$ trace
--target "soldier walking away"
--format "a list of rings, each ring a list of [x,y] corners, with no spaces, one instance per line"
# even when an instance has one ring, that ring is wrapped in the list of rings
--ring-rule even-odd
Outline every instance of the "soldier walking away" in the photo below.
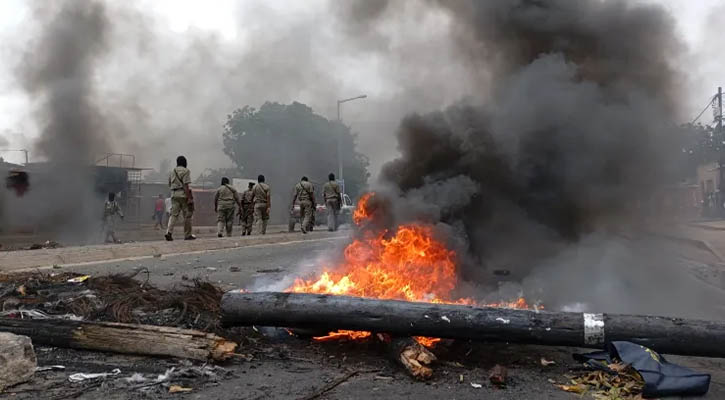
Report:
[[[192,233],[192,217],[194,209],[194,201],[192,192],[189,186],[191,182],[190,176],[190,172],[187,168],[187,160],[183,155],[177,158],[177,165],[170,174],[168,180],[171,193],[172,206],[165,237],[168,242],[173,240],[172,234],[175,225],[183,214],[185,240],[193,240],[197,238]]]
[[[214,209],[218,216],[217,223],[218,230],[217,233],[218,238],[223,236],[223,231],[226,230],[227,238],[232,235],[236,206],[240,204],[240,200],[237,190],[229,185],[230,181],[227,177],[222,177],[221,181],[221,185],[216,191],[214,199]]]
[[[124,216],[120,207],[115,198],[115,193],[108,193],[108,200],[104,203],[103,222],[103,229],[106,243],[118,243],[119,241],[115,235],[115,225],[116,221],[115,218],[117,214],[123,220]]]
[[[295,187],[295,193],[292,200],[291,210],[295,209],[294,208],[295,201],[298,201],[300,206],[301,231],[304,234],[311,230],[313,220],[313,216],[315,204],[314,191],[313,185],[309,182],[307,177],[303,176],[300,181]]]
[[[264,175],[258,175],[258,183],[253,187],[254,217],[254,223],[258,234],[265,235],[271,209],[271,192],[270,187],[266,184]]]
[[[335,175],[331,172],[328,176],[329,181],[323,186],[323,194],[327,211],[327,221],[328,231],[336,231],[338,228],[338,222],[339,214],[342,204],[342,196],[339,185],[335,180]]]
[[[241,197],[240,216],[240,220],[242,231],[242,236],[251,235],[254,219],[254,193],[253,189],[255,185],[253,182],[249,182],[248,189],[243,193]]]

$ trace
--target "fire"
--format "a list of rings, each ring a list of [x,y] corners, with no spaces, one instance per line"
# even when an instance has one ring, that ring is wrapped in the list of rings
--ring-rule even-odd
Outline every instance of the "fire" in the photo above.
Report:
[[[455,297],[454,292],[458,284],[456,254],[435,238],[432,225],[415,223],[401,225],[393,232],[384,231],[375,233],[367,232],[346,247],[343,262],[331,268],[327,268],[317,277],[309,280],[298,278],[287,291],[298,293],[316,293],[421,302],[456,304],[476,304],[472,299]],[[361,197],[358,207],[353,213],[353,220],[358,226],[371,217],[369,202],[374,194],[368,193]],[[371,337],[371,332],[345,331],[340,330],[314,339],[322,341],[344,339],[355,340]],[[529,308],[525,300],[522,298],[510,303],[488,305],[516,308]],[[422,344],[432,346],[440,340],[436,338],[415,338]]]
[[[368,207],[368,203],[374,194],[374,192],[370,192],[364,194],[359,200],[358,205],[354,211],[352,217],[353,221],[356,225],[360,225],[363,220],[370,218],[370,215]]]

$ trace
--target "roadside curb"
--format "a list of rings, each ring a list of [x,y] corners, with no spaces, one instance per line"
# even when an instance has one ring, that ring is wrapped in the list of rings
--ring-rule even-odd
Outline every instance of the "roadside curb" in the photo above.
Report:
[[[297,233],[287,234],[276,234],[260,236],[222,238],[207,238],[190,241],[177,240],[170,242],[146,242],[72,247],[41,250],[23,250],[0,253],[0,273],[16,272],[17,271],[107,262],[119,260],[155,257],[231,249],[270,244],[277,244],[310,240],[333,239],[345,236],[338,234],[312,232],[303,236]]]
[[[708,230],[717,231],[725,231],[725,227],[721,227],[709,225],[701,223],[689,223],[686,225],[696,228]]]
[[[725,262],[725,257],[713,246],[707,241],[699,239],[695,239],[674,235],[656,232],[644,232],[650,235],[660,237],[671,240],[691,244],[701,249],[705,250],[709,252],[713,255],[721,262]]]

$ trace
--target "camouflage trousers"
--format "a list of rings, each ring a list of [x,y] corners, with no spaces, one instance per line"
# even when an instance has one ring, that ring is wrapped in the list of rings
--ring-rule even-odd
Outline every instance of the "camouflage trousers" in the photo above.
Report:
[[[299,202],[300,208],[300,218],[301,228],[303,232],[310,231],[313,223],[314,207],[313,203],[308,200],[303,200]]]
[[[235,209],[232,205],[232,207],[222,207],[218,208],[217,213],[217,221],[218,235],[222,235],[224,230],[226,231],[226,236],[228,237],[232,235],[233,226],[234,224]]]
[[[251,206],[245,207],[241,210],[241,215],[242,235],[251,235],[253,227],[254,219],[254,208]]]
[[[257,234],[266,234],[266,230],[269,218],[269,214],[268,205],[265,203],[256,203],[254,206],[254,222],[256,229],[255,229]]]

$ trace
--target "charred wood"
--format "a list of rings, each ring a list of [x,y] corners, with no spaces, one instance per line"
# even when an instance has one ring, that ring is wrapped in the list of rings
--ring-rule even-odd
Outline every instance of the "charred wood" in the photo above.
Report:
[[[9,332],[30,337],[35,344],[59,347],[129,354],[159,356],[167,356],[200,360],[223,360],[231,357],[237,344],[216,335],[200,331],[159,326],[101,322],[89,322],[53,319],[42,319],[38,320],[28,319],[0,318],[0,332]]]
[[[725,357],[725,322],[654,316],[558,312],[494,308],[384,300],[329,295],[269,292],[251,293],[232,291],[222,296],[222,322],[227,325],[250,325],[313,329],[332,331],[343,329],[390,333],[397,337],[420,336],[498,342],[600,348],[608,341],[626,340],[646,346],[662,353],[715,357]]]

